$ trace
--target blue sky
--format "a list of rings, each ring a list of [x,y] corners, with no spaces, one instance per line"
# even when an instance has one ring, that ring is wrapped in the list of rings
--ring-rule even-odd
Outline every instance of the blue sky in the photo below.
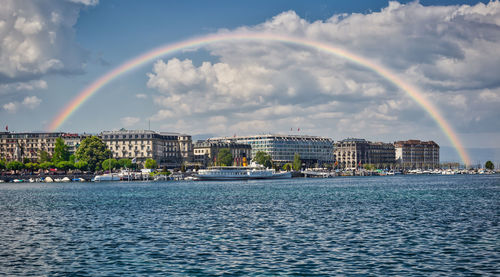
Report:
[[[305,37],[339,46],[381,64],[417,87],[437,105],[467,147],[500,147],[500,126],[498,122],[500,98],[500,47],[500,3],[485,1],[402,1],[398,2],[376,1],[133,1],[129,0],[19,1],[10,0],[0,8],[0,89],[0,124],[7,125],[11,131],[44,130],[60,109],[88,84],[123,62],[156,47],[201,35],[238,31],[267,32]],[[435,141],[444,146],[451,145],[439,128],[424,111],[403,93],[375,73],[314,50],[267,43],[238,45],[229,42],[161,58],[111,82],[90,99],[61,126],[60,131],[96,133],[105,130],[124,128],[145,129],[150,121],[154,130],[220,135],[247,134],[276,132],[285,133],[300,128],[302,134],[328,136],[336,140],[348,137],[361,137],[376,141],[391,141],[412,138]]]

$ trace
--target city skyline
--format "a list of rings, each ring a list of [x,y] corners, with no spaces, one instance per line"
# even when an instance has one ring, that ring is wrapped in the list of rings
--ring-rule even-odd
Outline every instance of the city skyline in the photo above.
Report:
[[[1,122],[12,131],[46,130],[60,111],[87,86],[124,62],[160,46],[208,35],[232,35],[242,32],[258,32],[292,36],[342,47],[396,73],[399,78],[416,87],[434,104],[455,131],[465,147],[500,148],[500,127],[498,121],[500,99],[499,78],[500,2],[450,1],[391,2],[375,1],[369,3],[355,2],[348,4],[319,2],[309,5],[298,2],[276,2],[272,5],[261,2],[218,2],[214,5],[194,1],[186,3],[157,1],[143,5],[130,1],[64,1],[46,2],[12,1],[3,7],[1,57],[4,63],[0,71]],[[302,133],[328,137],[338,140],[348,137],[359,137],[377,141],[394,141],[404,138],[434,140],[446,148],[453,145],[433,118],[402,90],[372,69],[363,67],[342,58],[313,48],[270,41],[238,41],[229,40],[202,45],[158,57],[107,83],[56,130],[67,132],[109,130],[122,128],[144,130],[150,121],[153,129],[201,135],[222,135],[263,133],[286,133],[290,129],[301,129]]]

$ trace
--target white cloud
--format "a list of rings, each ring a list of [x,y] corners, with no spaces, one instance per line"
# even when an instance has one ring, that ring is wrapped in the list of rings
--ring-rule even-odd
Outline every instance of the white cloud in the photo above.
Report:
[[[99,0],[69,0],[69,2],[77,3],[91,6],[97,5],[99,2]]]
[[[494,91],[487,89],[480,93],[479,97],[482,101],[491,102],[500,102],[500,90]]]
[[[42,89],[44,90],[48,88],[48,87],[47,83],[43,80],[35,80],[26,82],[21,82],[2,84],[0,86],[0,92],[16,90],[14,91],[28,91]]]
[[[336,137],[341,133],[345,136],[360,136],[384,139],[412,137],[417,138],[437,128],[431,117],[407,95],[377,73],[325,52],[300,46],[268,41],[237,41],[214,42],[206,47],[219,61],[195,64],[189,59],[181,60],[174,58],[167,61],[157,61],[148,77],[147,86],[158,91],[158,95],[153,97],[160,110],[151,118],[157,120],[168,119],[173,122],[164,125],[183,128],[177,124],[180,119],[192,128],[191,132],[260,133],[266,131],[283,131],[298,127],[311,133]],[[292,11],[282,13],[259,25],[221,31],[221,33],[246,33],[259,32],[295,36],[339,46],[356,54],[370,59],[396,73],[402,79],[419,88],[442,112],[456,128],[463,132],[491,129],[500,130],[500,123],[486,119],[500,117],[500,111],[487,105],[484,100],[496,101],[500,78],[500,2],[496,1],[488,4],[441,6],[424,6],[416,2],[408,4],[393,2],[379,12],[364,14],[351,14],[335,15],[324,21],[309,22]],[[214,118],[224,118],[224,122],[212,120]]]
[[[42,101],[41,99],[40,99],[36,96],[27,96],[29,97],[25,97],[22,103],[25,106],[30,109],[33,109],[39,106]]]
[[[11,103],[4,104],[3,107],[7,112],[11,113],[15,113],[17,111],[18,107],[18,103],[14,102],[9,102]]]
[[[30,109],[34,109],[39,106],[42,101],[41,99],[36,96],[26,96],[23,100],[22,102],[14,101],[3,105],[3,109],[10,113],[15,113],[20,109],[18,108],[22,107]]]
[[[130,127],[136,124],[140,121],[140,118],[134,117],[124,117],[120,119],[121,122],[124,127]]]
[[[145,94],[136,94],[136,96],[135,94],[136,98],[141,99],[147,99],[147,95]]]
[[[38,79],[48,73],[72,73],[81,71],[85,58],[85,53],[74,41],[75,33],[73,26],[76,22],[81,5],[77,5],[70,2],[56,1],[28,1],[4,0],[0,8],[0,83],[8,83]],[[83,1],[83,4],[95,5],[98,1]]]

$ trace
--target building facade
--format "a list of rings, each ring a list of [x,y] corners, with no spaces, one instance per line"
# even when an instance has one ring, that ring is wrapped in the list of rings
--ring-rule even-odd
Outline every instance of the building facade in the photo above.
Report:
[[[158,132],[147,130],[122,130],[118,131],[105,131],[100,134],[101,138],[112,152],[114,159],[120,159],[124,158],[135,159],[137,163],[144,164],[145,160],[150,158],[155,160],[160,167],[180,167],[183,162],[189,162],[192,157],[192,145],[191,136],[183,134],[175,133]]]
[[[281,165],[293,162],[294,156],[296,153],[300,155],[300,159],[305,166],[324,165],[322,164],[333,163],[333,154],[334,144],[332,139],[314,136],[294,135],[289,135],[269,134],[267,135],[244,136],[232,137],[218,138],[208,139],[210,141],[233,142],[251,145],[251,157],[253,158],[258,151],[263,151],[270,155],[274,163]]]
[[[39,157],[40,151],[46,151],[51,156],[53,155],[56,139],[64,134],[60,132],[30,132],[20,133],[2,132],[0,135],[0,159],[4,159],[9,162],[14,160],[24,162],[22,161],[28,160],[31,162],[37,162]]]
[[[80,145],[82,140],[86,138],[91,136],[90,134],[86,134],[68,133],[62,133],[61,136],[65,143],[68,147],[68,151],[70,155],[75,155],[76,151]]]
[[[371,142],[364,139],[350,138],[335,143],[335,148],[334,157],[337,168],[348,170],[353,170],[361,167],[366,164],[372,164],[379,168],[384,167],[391,167],[395,162],[395,149],[393,144],[380,142]]]
[[[399,166],[404,169],[432,169],[440,167],[440,160],[439,156],[440,152],[440,148],[438,144],[433,141],[408,140],[406,141],[398,141],[394,143],[395,149],[395,155],[396,161]]]
[[[193,146],[194,157],[194,161],[197,165],[206,167],[216,163],[218,151],[225,148],[229,149],[234,159],[241,162],[244,158],[249,160],[251,156],[252,147],[248,144],[244,144],[232,142],[210,141],[197,141]]]

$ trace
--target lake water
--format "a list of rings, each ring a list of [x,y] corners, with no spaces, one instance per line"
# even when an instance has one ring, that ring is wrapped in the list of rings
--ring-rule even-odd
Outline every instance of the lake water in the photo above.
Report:
[[[376,275],[439,275],[500,275],[500,175],[477,176],[423,176],[343,177],[328,179],[302,179],[237,182],[137,182],[45,184],[0,184],[0,275],[16,276],[45,275],[101,276],[200,275]]]

